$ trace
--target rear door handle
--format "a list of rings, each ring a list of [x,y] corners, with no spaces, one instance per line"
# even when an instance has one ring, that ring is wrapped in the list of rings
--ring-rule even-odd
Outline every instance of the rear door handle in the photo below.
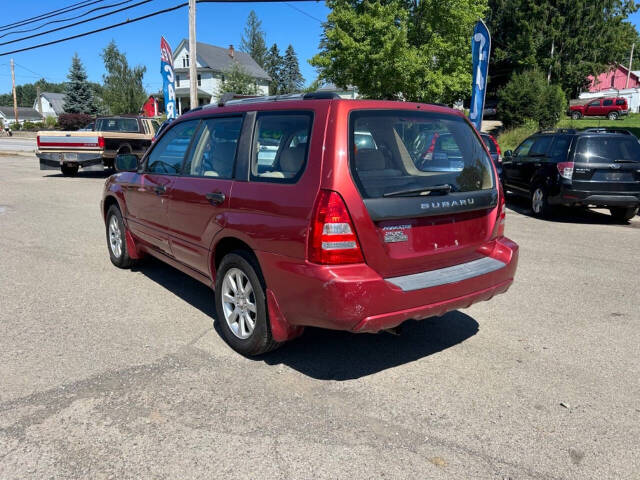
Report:
[[[207,192],[206,197],[212,205],[217,205],[221,204],[225,201],[226,197],[224,193],[220,192],[214,192],[212,193],[208,193]]]

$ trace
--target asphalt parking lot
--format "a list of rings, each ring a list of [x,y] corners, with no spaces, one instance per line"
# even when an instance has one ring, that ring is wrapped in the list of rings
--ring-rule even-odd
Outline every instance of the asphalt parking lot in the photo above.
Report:
[[[613,479],[638,478],[640,467],[640,216],[627,225],[617,225],[603,212],[584,212],[544,222],[528,216],[526,205],[515,202],[507,215],[507,235],[520,244],[520,264],[515,284],[507,294],[445,316],[407,325],[401,336],[359,334],[312,330],[284,348],[258,359],[245,359],[228,348],[213,326],[213,295],[204,285],[152,259],[132,272],[116,269],[109,261],[99,203],[105,175],[82,173],[76,178],[65,178],[54,171],[39,171],[34,156],[0,156],[0,479],[47,478],[230,478]]]

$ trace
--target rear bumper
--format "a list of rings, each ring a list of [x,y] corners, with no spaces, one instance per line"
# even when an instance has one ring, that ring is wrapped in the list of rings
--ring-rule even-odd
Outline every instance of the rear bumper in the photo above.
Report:
[[[452,310],[467,307],[476,302],[489,299],[496,295],[507,291],[514,279],[518,258],[518,245],[506,238],[495,241],[484,251],[485,257],[477,260],[479,269],[472,262],[447,269],[391,279],[384,279],[366,264],[338,266],[325,266],[313,264],[270,253],[257,252],[269,288],[274,294],[286,323],[293,326],[315,326],[325,328],[358,332],[375,332],[396,326],[411,318],[417,320],[440,315]],[[422,285],[431,285],[424,288],[418,288]]]
[[[549,198],[549,203],[576,206],[587,206],[606,207],[610,206],[633,207],[640,205],[640,192],[600,192],[573,190],[564,188],[555,196]]]
[[[59,169],[63,164],[72,165],[77,165],[82,168],[90,170],[103,170],[103,161],[101,152],[93,153],[57,152],[41,152],[37,151],[36,155],[39,159],[41,170]]]

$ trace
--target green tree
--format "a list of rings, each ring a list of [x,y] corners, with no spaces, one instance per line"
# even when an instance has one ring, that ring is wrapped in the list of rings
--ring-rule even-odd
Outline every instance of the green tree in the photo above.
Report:
[[[489,0],[490,9],[487,22],[492,35],[492,62],[490,68],[490,90],[496,90],[510,79],[512,73],[536,68],[546,74],[551,74],[552,81],[559,83],[568,95],[575,96],[587,85],[587,75],[603,73],[613,62],[627,63],[631,44],[638,39],[638,33],[627,17],[638,8],[632,0]]]
[[[229,92],[241,95],[255,95],[259,92],[254,78],[249,75],[237,62],[234,62],[229,70],[224,73],[223,80],[217,92],[219,98],[225,93]]]
[[[267,53],[264,66],[265,70],[271,78],[269,89],[271,95],[279,94],[282,88],[282,81],[281,74],[283,59],[276,43],[274,43]]]
[[[471,83],[471,34],[476,20],[484,15],[488,0],[372,0],[328,0],[327,4],[332,10],[325,25],[319,53],[309,62],[318,68],[322,78],[340,87],[357,86],[361,95],[372,98],[451,103],[460,98],[469,96]]]
[[[524,124],[532,120],[541,128],[550,128],[555,126],[559,121],[563,112],[567,110],[567,102],[563,90],[559,85],[547,85],[546,76],[541,72],[534,69],[520,73],[515,72],[509,82],[498,92],[499,102],[498,108],[501,113],[501,120],[506,128],[513,128]]]
[[[18,106],[27,107],[33,107],[37,94],[37,87],[40,87],[40,92],[64,93],[65,83],[51,83],[42,78],[37,81],[33,84],[29,83],[16,86],[16,97]],[[5,94],[0,94],[0,105],[13,105],[13,95],[11,91]]]
[[[293,93],[301,91],[304,84],[304,78],[300,72],[298,58],[292,45],[290,44],[287,48],[284,55],[280,72],[281,88],[281,93]]]
[[[67,77],[69,81],[67,82],[65,92],[65,102],[63,108],[66,113],[80,113],[93,115],[97,113],[97,109],[93,93],[93,89],[88,81],[87,75],[79,57],[76,52],[72,59],[72,64],[69,73]]]
[[[101,55],[103,59],[107,73],[103,75],[104,86],[103,93],[103,99],[111,114],[115,114],[138,113],[141,107],[148,97],[141,81],[147,68],[143,66],[130,67],[125,55],[119,51],[114,41],[111,41],[103,51]]]
[[[265,34],[261,27],[262,23],[258,18],[254,10],[251,10],[248,16],[240,46],[241,50],[249,54],[261,67],[265,67],[265,62],[267,55],[267,49],[266,45]]]

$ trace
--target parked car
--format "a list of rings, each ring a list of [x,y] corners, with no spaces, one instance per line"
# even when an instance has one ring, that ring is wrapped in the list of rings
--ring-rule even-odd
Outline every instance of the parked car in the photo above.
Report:
[[[640,144],[635,136],[626,130],[595,128],[581,130],[564,129],[540,132],[524,140],[514,152],[507,151],[503,160],[503,185],[512,192],[529,198],[534,215],[544,217],[549,216],[556,205],[608,208],[613,216],[620,221],[627,221],[637,214],[640,203]]]
[[[335,95],[318,92],[304,95],[237,100],[192,111],[173,122],[138,163],[134,155],[119,155],[115,161],[119,172],[106,180],[102,203],[110,259],[116,267],[126,268],[148,253],[214,288],[217,317],[223,336],[232,348],[245,355],[261,354],[302,333],[305,325],[356,332],[375,332],[394,328],[407,320],[429,318],[505,292],[514,280],[519,247],[504,236],[505,208],[495,169],[483,144],[464,114],[445,107],[413,103],[340,99]],[[412,147],[436,132],[443,139],[427,156]],[[261,161],[262,139],[269,139],[269,146],[277,146],[273,161]]]
[[[629,114],[629,109],[626,98],[616,97],[614,98],[603,98],[591,100],[587,104],[571,105],[569,113],[574,120],[578,120],[584,116],[602,116],[606,117],[610,120],[616,120],[621,116]]]
[[[500,179],[502,179],[503,170],[502,169],[502,161],[501,150],[499,145],[495,138],[491,135],[486,133],[481,133],[480,135],[484,143],[489,151],[491,157],[496,168]]]

